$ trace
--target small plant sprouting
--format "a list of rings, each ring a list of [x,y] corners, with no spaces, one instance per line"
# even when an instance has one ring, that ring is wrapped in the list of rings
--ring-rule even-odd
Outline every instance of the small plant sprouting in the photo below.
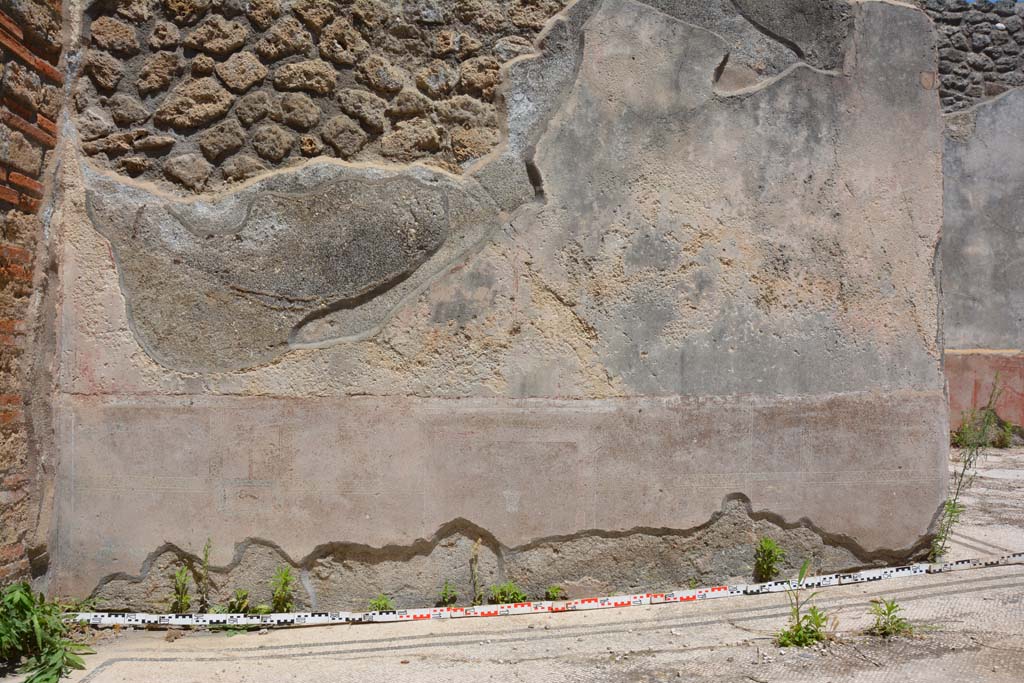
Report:
[[[210,611],[210,592],[209,569],[209,558],[212,547],[211,540],[208,538],[204,546],[197,585],[197,605],[200,613],[205,613]]]
[[[527,601],[527,596],[515,583],[511,581],[504,582],[506,583],[491,586],[491,604],[508,604],[523,603]]]
[[[754,571],[755,579],[759,582],[766,582],[774,580],[779,574],[779,566],[785,559],[785,552],[774,540],[768,537],[761,537],[755,551]]]
[[[391,599],[385,594],[381,593],[370,601],[369,610],[377,612],[394,611],[395,608]]]
[[[483,604],[483,592],[479,578],[479,552],[482,541],[479,537],[474,544],[472,550],[470,560],[471,590],[473,594],[472,605],[475,606]]]
[[[272,598],[271,611],[275,613],[288,613],[294,611],[294,584],[295,580],[290,566],[284,565],[278,568],[272,581]]]
[[[564,590],[561,586],[553,585],[547,588],[545,592],[545,600],[552,601],[558,601],[564,599]]]
[[[929,561],[936,562],[946,554],[951,536],[965,509],[960,500],[961,496],[973,483],[976,473],[978,462],[986,455],[986,449],[991,443],[993,430],[998,429],[999,419],[994,407],[1001,393],[997,374],[987,405],[980,410],[972,410],[964,413],[961,427],[954,433],[953,444],[961,449],[959,466],[954,472],[950,482],[950,493],[943,506],[929,554]]]
[[[688,584],[688,588],[691,590],[695,590],[699,585],[698,579],[695,577],[690,577]]]
[[[73,669],[81,670],[86,667],[80,655],[95,653],[89,647],[70,638],[70,625],[64,619],[64,612],[75,608],[48,601],[40,594],[34,594],[28,583],[22,582],[8,585],[0,590],[0,671],[5,670],[7,664],[15,665],[21,661],[20,672],[29,674],[24,683],[55,683]]]
[[[815,597],[818,593],[812,593],[805,598],[801,598],[801,590],[810,565],[810,560],[806,560],[803,565],[798,576],[797,589],[786,591],[790,604],[791,613],[788,627],[776,634],[776,643],[781,647],[808,647],[826,639],[827,615],[813,605],[807,608],[807,603]]]
[[[249,591],[242,589],[236,589],[235,593],[229,600],[225,611],[230,614],[248,614],[250,610]]]
[[[882,598],[873,600],[869,612],[875,619],[874,625],[866,631],[870,635],[874,635],[888,638],[889,637],[913,634],[913,627],[908,620],[898,615],[904,610],[896,601]]]
[[[437,607],[450,607],[455,605],[457,601],[457,593],[454,586],[446,579],[440,593],[439,598],[436,604]]]
[[[170,607],[170,611],[175,614],[183,614],[188,613],[191,605],[190,584],[190,579],[188,567],[183,564],[173,575],[174,586],[172,599]]]

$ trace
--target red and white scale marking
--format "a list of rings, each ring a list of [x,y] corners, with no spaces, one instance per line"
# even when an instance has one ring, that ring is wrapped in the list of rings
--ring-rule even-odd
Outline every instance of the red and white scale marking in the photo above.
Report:
[[[1024,564],[1024,552],[994,558],[964,560],[941,564],[917,564],[888,568],[864,570],[859,572],[808,577],[801,585],[795,580],[680,590],[664,593],[652,593],[599,597],[561,601],[542,601],[483,606],[415,609],[390,611],[277,613],[264,615],[226,614],[210,614],[80,613],[69,616],[72,620],[96,626],[140,626],[202,627],[237,626],[281,627],[366,623],[408,622],[445,619],[478,618],[623,608],[647,605],[696,602],[707,599],[728,598],[779,592],[801,588],[819,588],[901,578],[911,576],[1019,564]]]

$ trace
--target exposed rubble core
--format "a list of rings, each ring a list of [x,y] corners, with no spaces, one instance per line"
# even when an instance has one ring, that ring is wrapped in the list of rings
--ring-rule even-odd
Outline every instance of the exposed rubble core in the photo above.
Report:
[[[941,105],[947,111],[960,110],[1024,84],[1024,4],[1010,0],[967,2],[963,0],[917,0],[936,24],[938,36]]]
[[[401,3],[378,0],[254,0],[250,2],[181,0],[134,0],[130,2],[101,1],[91,6],[83,40],[88,44],[76,95],[84,153],[128,176],[171,181],[187,191],[200,192],[276,167],[324,154],[354,161],[426,162],[453,173],[488,153],[500,140],[496,93],[503,63],[534,50],[533,43],[546,21],[565,6],[568,0],[407,0]]]

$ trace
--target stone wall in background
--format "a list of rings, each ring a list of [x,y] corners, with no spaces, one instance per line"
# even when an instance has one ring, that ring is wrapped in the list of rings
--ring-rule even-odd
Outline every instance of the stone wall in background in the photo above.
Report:
[[[32,391],[32,370],[39,345],[43,332],[35,314],[46,274],[36,270],[36,264],[44,262],[47,246],[42,236],[50,169],[57,140],[64,79],[59,64],[61,52],[61,4],[59,0],[0,0],[0,582],[30,574],[45,568],[45,545],[38,543],[40,536],[45,540],[45,528],[38,534],[42,463],[33,434],[32,415],[46,414],[49,408],[48,393]]]
[[[972,3],[965,0],[918,0],[935,22],[939,37],[938,43],[940,64],[941,100],[945,111],[960,110],[1024,84],[1024,4],[1016,0],[978,0]]]

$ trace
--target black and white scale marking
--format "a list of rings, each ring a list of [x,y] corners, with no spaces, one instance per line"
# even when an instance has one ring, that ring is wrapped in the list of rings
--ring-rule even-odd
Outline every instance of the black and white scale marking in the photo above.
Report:
[[[71,620],[98,627],[121,626],[205,627],[234,626],[281,627],[400,622],[479,617],[491,617],[620,608],[647,605],[694,602],[707,599],[728,598],[786,591],[801,588],[818,588],[895,579],[912,576],[1020,564],[1024,564],[1024,552],[986,559],[972,559],[940,564],[917,564],[847,573],[807,577],[801,585],[795,580],[680,590],[664,593],[653,593],[600,597],[562,601],[543,601],[461,608],[455,607],[363,612],[325,612],[277,613],[264,615],[220,614],[77,613],[69,616]]]

